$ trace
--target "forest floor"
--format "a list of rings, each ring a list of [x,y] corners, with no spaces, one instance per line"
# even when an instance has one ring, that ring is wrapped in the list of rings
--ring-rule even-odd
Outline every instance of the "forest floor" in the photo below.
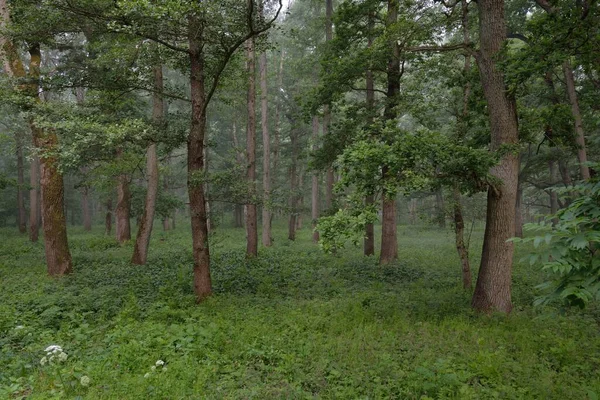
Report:
[[[557,307],[532,308],[536,285],[545,279],[538,267],[516,262],[513,287],[514,311],[510,317],[475,315],[470,308],[470,294],[461,289],[459,265],[451,231],[399,226],[400,259],[397,264],[380,268],[374,258],[363,258],[360,249],[351,248],[327,256],[311,243],[309,229],[300,230],[297,242],[286,241],[284,229],[275,228],[275,247],[261,250],[259,259],[247,261],[244,256],[245,232],[241,229],[219,229],[212,240],[214,296],[200,306],[193,303],[191,241],[188,226],[172,232],[154,231],[148,266],[130,266],[132,243],[119,247],[113,239],[102,235],[100,227],[88,234],[75,227],[69,233],[75,268],[74,275],[56,280],[46,277],[42,243],[32,244],[9,228],[0,231],[0,398],[40,399],[62,398],[109,399],[430,399],[597,399],[600,394],[600,310],[596,304],[584,311]],[[39,365],[48,345],[60,345],[68,356],[65,362]],[[476,230],[472,238],[473,267],[477,270],[482,233]],[[152,370],[159,359],[166,363]],[[520,249],[516,261],[528,250]]]

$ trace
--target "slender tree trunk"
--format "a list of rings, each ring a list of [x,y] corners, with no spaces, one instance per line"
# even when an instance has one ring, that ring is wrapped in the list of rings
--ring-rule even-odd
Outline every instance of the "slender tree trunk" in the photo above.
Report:
[[[372,125],[375,112],[375,102],[374,79],[373,72],[369,69],[366,70],[366,105],[369,115],[369,121]],[[371,256],[375,254],[375,240],[374,223],[368,223],[365,227],[365,236],[363,246],[363,251],[365,256]],[[371,48],[373,43],[373,38],[374,16],[369,14],[368,28],[369,30],[368,47]],[[374,194],[368,194],[365,198],[365,206],[370,207],[375,203]]]
[[[297,171],[297,164],[298,160],[297,149],[298,145],[297,142],[298,138],[297,137],[298,134],[294,128],[291,133],[291,145],[292,157],[290,169],[290,197],[289,201],[290,209],[290,214],[288,226],[288,239],[294,241],[296,236],[297,203],[298,180]]]
[[[254,38],[247,40],[247,63],[248,81],[247,104],[248,117],[247,134],[247,150],[246,154],[247,158],[247,167],[246,176],[250,192],[249,194],[250,200],[246,205],[246,224],[247,240],[246,257],[256,257],[258,250],[257,213],[257,207],[255,202],[256,186],[256,126],[255,103],[256,90],[255,87],[255,57]]]
[[[384,188],[382,199],[382,238],[380,260],[381,264],[389,263],[397,259],[398,254],[396,208],[395,194],[389,193]],[[387,121],[394,120],[397,115],[396,107],[398,104],[398,97],[400,86],[400,52],[398,43],[396,39],[392,39],[389,43],[390,57],[388,61],[387,72],[387,96],[384,114],[384,119]],[[398,17],[398,0],[388,0],[388,12],[386,24],[389,29],[396,24]],[[384,165],[382,169],[383,180],[389,179],[388,175],[389,171],[388,166]]]
[[[311,216],[313,233],[312,235],[312,239],[314,243],[318,243],[319,239],[319,233],[316,229],[317,224],[319,216],[319,173],[315,170],[312,175],[311,186]],[[312,119],[312,138],[313,142],[312,149],[314,152],[316,149],[316,143],[318,139],[319,127],[319,123],[318,116],[314,115]]]
[[[30,184],[29,197],[30,201],[29,220],[29,238],[31,242],[37,242],[39,235],[39,217],[40,212],[39,185],[39,171],[40,169],[38,156],[33,156],[30,166]]]
[[[441,187],[436,190],[435,196],[436,198],[436,218],[439,228],[444,229],[446,228],[445,211],[445,207],[443,194],[443,190]]]
[[[81,194],[82,194],[82,206],[83,226],[85,231],[91,231],[92,227],[92,221],[90,205],[89,196],[89,189],[87,186],[83,186]]]
[[[326,171],[325,209],[329,210],[332,208],[333,200],[334,172],[333,167],[329,166]],[[331,41],[333,38],[333,26],[332,22],[333,10],[333,0],[326,0],[326,43]],[[323,125],[323,136],[330,134],[330,128],[331,118],[330,107],[328,104],[324,106]]]
[[[262,219],[262,245],[268,247],[272,245],[271,220],[270,202],[271,188],[270,157],[270,139],[268,123],[268,109],[267,74],[267,53],[263,51],[260,58],[260,67],[261,107],[261,119],[263,150],[263,196]]]
[[[273,142],[273,164],[271,176],[272,178],[271,189],[276,188],[277,182],[277,174],[279,170],[280,137],[281,133],[281,121],[280,102],[276,97],[275,120],[275,126]],[[278,71],[278,80],[277,84],[278,90],[277,92],[280,93],[283,86],[283,71],[285,51],[282,48]],[[271,212],[271,224],[275,215]]]
[[[148,146],[147,153],[147,162],[146,171],[148,179],[146,196],[144,210],[139,225],[131,263],[141,265],[146,264],[148,251],[154,220],[159,181],[157,150],[157,144],[153,143]],[[154,87],[152,116],[154,124],[161,126],[164,120],[164,100],[162,94],[164,86],[163,79],[162,65],[158,65],[154,67]]]
[[[558,180],[558,175],[557,164],[555,160],[548,161],[550,177],[550,182],[551,186],[549,190],[550,204],[550,215],[556,215],[559,209],[558,194],[555,189],[555,185],[557,184]],[[558,222],[558,218],[553,218],[552,225],[555,226]]]
[[[302,213],[304,208],[304,195],[303,197],[304,189],[304,169],[300,167],[300,171],[298,175],[298,197],[297,199],[298,211],[296,219],[296,230],[302,230],[303,226],[303,217]]]
[[[563,64],[563,69],[567,90],[567,92],[571,106],[572,113],[575,123],[576,143],[578,147],[577,153],[579,164],[581,178],[586,181],[590,179],[590,171],[587,165],[587,152],[582,118],[577,94],[575,86],[575,82],[572,68],[569,62],[565,61]]]
[[[109,197],[106,202],[105,226],[105,235],[110,236],[112,231],[112,199],[113,198]]]
[[[482,256],[477,283],[471,304],[476,310],[487,313],[496,311],[508,313],[512,310],[511,295],[511,284],[513,253],[513,243],[509,241],[515,232],[515,213],[519,167],[519,158],[512,151],[503,156],[491,172],[502,183],[488,189],[487,217]],[[503,73],[496,63],[506,40],[506,29],[503,0],[480,0],[478,3],[479,13],[480,49],[476,54],[483,90],[488,105],[491,133],[491,150],[495,151],[504,145],[514,145],[518,143],[518,131],[516,109],[516,102],[506,90]]]
[[[18,134],[15,135],[16,143],[17,173],[17,202],[18,214],[17,212],[18,220],[17,218],[19,232],[24,235],[27,231],[26,218],[25,197],[24,190],[25,185],[24,180],[24,165],[23,148],[22,137]]]
[[[199,31],[199,22],[191,16],[189,30],[189,45],[191,66],[190,73],[192,108],[191,126],[187,144],[188,156],[188,187],[191,221],[194,264],[194,290],[198,303],[212,294],[212,286],[210,272],[210,261],[205,193],[204,186],[197,180],[202,176],[204,168],[203,150],[206,125],[206,104],[204,65],[204,59],[201,40],[196,36]]]
[[[472,278],[471,274],[468,250],[464,240],[464,228],[465,230],[461,201],[461,193],[456,184],[453,190],[453,206],[454,212],[455,234],[455,243],[461,264],[462,278],[463,288],[468,290],[472,289]]]
[[[121,244],[131,239],[130,214],[130,201],[129,178],[125,173],[118,176],[117,189],[117,203],[115,212],[116,224],[116,235],[117,241]],[[119,149],[119,155],[122,153]]]
[[[515,212],[515,237],[523,238],[523,215],[522,204],[523,190],[521,182],[519,180],[516,199]]]

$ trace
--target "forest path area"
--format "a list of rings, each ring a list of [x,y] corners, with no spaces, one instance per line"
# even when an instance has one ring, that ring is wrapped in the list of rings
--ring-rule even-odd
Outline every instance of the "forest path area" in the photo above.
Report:
[[[75,228],[68,233],[74,261],[74,274],[56,280],[46,277],[42,242],[35,244],[0,231],[3,241],[0,252],[0,398],[170,399],[385,398],[410,399],[450,398],[463,399],[594,399],[600,392],[600,339],[597,322],[599,311],[593,304],[586,311],[531,307],[535,286],[544,280],[539,268],[516,262],[514,274],[514,310],[510,316],[478,316],[470,309],[470,295],[460,287],[460,270],[451,232],[405,226],[399,226],[399,263],[380,267],[374,258],[364,258],[356,247],[340,250],[337,255],[325,255],[311,241],[309,229],[299,230],[296,242],[286,241],[283,227],[274,227],[274,248],[260,250],[258,259],[245,260],[245,230],[219,228],[212,238],[212,274],[215,296],[198,306],[194,302],[189,227],[180,226],[174,231],[153,235],[148,266],[132,266],[129,261],[133,243],[119,246],[113,238],[102,236],[100,230],[87,233]],[[49,345],[59,345],[68,356],[65,362],[39,364]],[[474,231],[472,243],[474,254],[481,244],[482,231]],[[516,261],[528,250],[519,249]]]

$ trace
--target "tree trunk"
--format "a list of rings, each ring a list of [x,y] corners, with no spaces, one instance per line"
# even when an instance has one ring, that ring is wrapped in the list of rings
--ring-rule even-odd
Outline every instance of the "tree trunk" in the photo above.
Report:
[[[583,124],[578,98],[575,86],[575,82],[572,68],[569,62],[566,60],[563,64],[563,71],[567,88],[567,92],[571,106],[572,113],[575,123],[576,143],[578,148],[577,153],[579,164],[581,178],[586,181],[590,179],[590,171],[587,165],[587,154]]]
[[[461,200],[461,193],[456,184],[453,190],[453,206],[454,214],[455,236],[455,243],[461,265],[463,289],[470,290],[472,289],[472,278],[471,274],[468,250],[464,240],[464,223]]]
[[[519,158],[512,152],[508,152],[490,172],[502,182],[488,190],[487,216],[482,255],[478,278],[472,301],[473,308],[481,312],[490,313],[496,311],[508,313],[512,310],[511,295],[511,284],[513,253],[513,243],[508,241],[515,233],[515,213],[519,167]],[[516,145],[518,141],[518,131],[515,99],[507,93],[503,73],[496,63],[506,40],[506,26],[504,16],[504,0],[480,0],[478,4],[479,12],[480,49],[476,54],[483,90],[488,106],[491,134],[491,150],[496,151],[504,145]]]
[[[333,205],[333,198],[334,174],[333,167],[329,166],[326,171],[325,209],[329,211]],[[333,26],[332,22],[333,10],[333,0],[326,0],[326,43],[331,41],[333,38]],[[328,104],[324,106],[323,125],[323,136],[330,134],[330,128],[331,118],[330,107]]]
[[[247,166],[246,177],[250,193],[249,194],[250,201],[246,205],[246,224],[247,240],[246,257],[256,257],[258,249],[257,214],[257,207],[255,202],[256,186],[256,126],[255,103],[256,90],[255,87],[255,58],[254,37],[246,42],[247,58],[248,85],[247,100],[247,110],[248,114],[247,129],[247,150],[246,154],[247,158]]]
[[[297,172],[297,157],[298,159],[297,150],[298,145],[297,142],[298,138],[297,137],[298,134],[294,128],[291,133],[291,145],[292,157],[290,169],[290,197],[289,201],[290,209],[290,214],[288,226],[288,239],[294,241],[296,236],[297,202],[298,181]]]
[[[384,189],[382,195],[382,238],[380,260],[381,265],[397,259],[398,254],[396,208],[395,194],[389,193]],[[387,82],[386,103],[384,111],[384,120],[388,121],[396,119],[398,101],[398,97],[400,86],[400,52],[398,43],[396,39],[392,39],[389,43],[390,56],[388,61],[387,72]],[[398,15],[398,0],[388,0],[388,12],[386,26],[389,30],[397,23]],[[384,181],[388,179],[388,168],[385,164],[382,168],[382,175]]]
[[[25,185],[24,180],[24,165],[23,148],[22,137],[18,134],[15,135],[16,143],[17,171],[17,206],[18,210],[17,216],[18,216],[17,220],[19,232],[24,235],[27,231],[26,218],[25,197],[24,190]]]
[[[443,190],[441,187],[437,189],[435,195],[436,199],[436,220],[440,229],[445,229],[446,227],[444,198],[443,195]]]
[[[39,235],[39,216],[40,212],[39,183],[39,173],[40,169],[38,156],[34,156],[31,161],[30,168],[30,184],[29,197],[30,201],[29,220],[29,238],[31,242],[37,242]]]
[[[319,216],[319,173],[315,170],[312,175],[311,186],[311,214],[312,226],[311,224],[313,230],[312,239],[314,243],[318,243],[319,239],[319,233],[316,229],[317,224]],[[319,123],[318,116],[314,115],[312,119],[312,137],[313,143],[312,147],[313,153],[316,149],[316,143],[318,139]]]
[[[82,194],[82,206],[83,226],[85,231],[91,231],[92,227],[92,221],[90,205],[89,198],[89,189],[87,186],[83,186],[81,194]]]
[[[117,241],[121,244],[131,239],[130,216],[130,201],[129,180],[127,174],[122,174],[118,176],[117,193],[117,203],[115,212],[116,224],[116,235]]]
[[[550,214],[554,216],[558,212],[559,206],[558,198],[558,194],[555,189],[555,185],[557,184],[558,178],[557,164],[555,160],[548,161],[551,187],[549,188],[550,206]],[[558,222],[558,218],[552,218],[552,225],[555,226]]]
[[[523,238],[523,214],[522,205],[523,189],[520,181],[519,180],[516,199],[515,212],[515,237]]]
[[[204,59],[202,51],[202,43],[196,33],[200,31],[199,23],[195,17],[190,17],[189,35],[191,96],[192,104],[192,115],[190,131],[187,143],[188,157],[188,187],[192,233],[194,268],[194,289],[197,301],[201,301],[212,294],[212,286],[210,272],[210,261],[206,207],[204,187],[199,181],[203,174],[204,167],[203,150],[206,125],[206,104],[204,65]]]
[[[374,79],[373,72],[367,68],[366,75],[366,105],[369,115],[369,123],[373,124],[373,118],[375,114],[375,102]],[[375,244],[374,223],[368,223],[365,227],[365,236],[363,246],[363,251],[365,256],[371,256],[375,254]],[[369,14],[368,28],[369,30],[368,47],[371,48],[373,43],[373,38],[374,16]],[[370,194],[365,197],[365,204],[368,208],[374,204],[374,196]]]
[[[141,265],[146,264],[149,244],[153,226],[158,191],[159,179],[157,152],[157,147],[155,143],[151,143],[147,150],[147,160],[146,171],[148,179],[146,196],[144,209],[139,225],[131,263]],[[163,79],[162,65],[158,65],[154,67],[154,87],[152,117],[154,123],[159,126],[162,126],[165,112],[164,107],[164,100],[162,94],[164,86]]]
[[[270,162],[270,139],[268,123],[268,108],[267,75],[267,57],[266,52],[262,51],[259,64],[260,74],[261,100],[261,119],[263,150],[263,196],[262,219],[262,242],[263,246],[268,247],[272,245],[270,199],[271,185]]]
[[[109,197],[106,202],[105,226],[105,235],[110,236],[112,231],[112,199],[113,198]]]

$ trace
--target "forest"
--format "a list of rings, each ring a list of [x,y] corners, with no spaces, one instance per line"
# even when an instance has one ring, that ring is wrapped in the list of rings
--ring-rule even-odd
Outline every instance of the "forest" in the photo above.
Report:
[[[589,0],[0,0],[0,399],[599,399],[600,389],[600,2]]]

